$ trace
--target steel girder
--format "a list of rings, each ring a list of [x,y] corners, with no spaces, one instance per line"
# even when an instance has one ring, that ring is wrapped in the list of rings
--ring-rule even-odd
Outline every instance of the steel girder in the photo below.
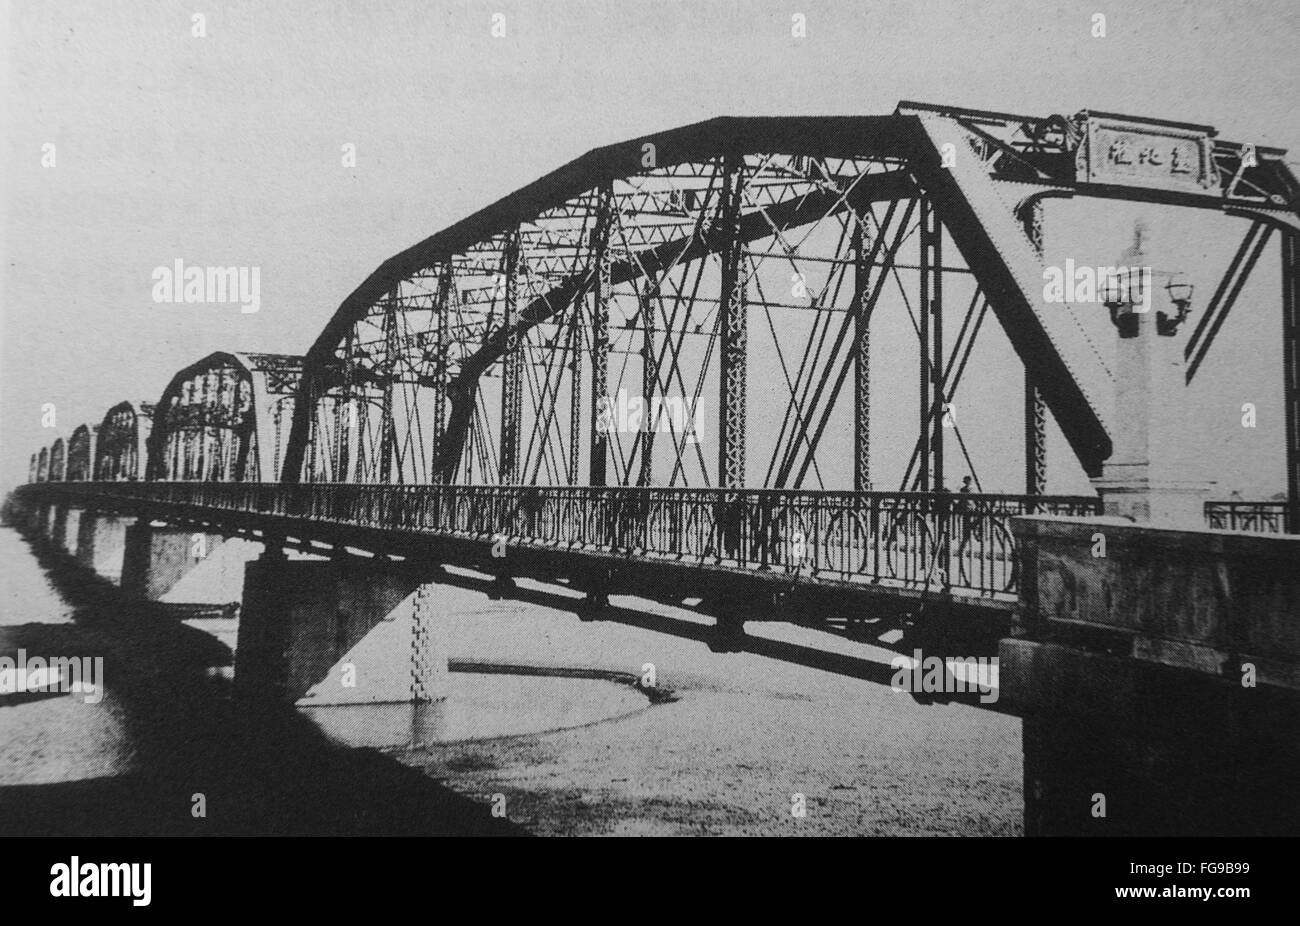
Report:
[[[83,424],[75,429],[69,439],[67,448],[66,481],[87,481],[93,479],[94,473],[95,447],[98,426]]]
[[[63,438],[57,438],[51,446],[49,456],[48,481],[63,481],[65,477],[66,445]]]
[[[98,428],[95,452],[94,477],[97,481],[135,481],[145,477],[145,462],[147,458],[147,443],[155,407],[153,403],[123,401],[110,408],[105,414]]]
[[[1300,533],[1300,233],[1289,230],[1283,232],[1282,253],[1282,288],[1283,310],[1282,329],[1284,360],[1284,405],[1286,444],[1285,460],[1288,494],[1286,529],[1289,533]]]
[[[275,472],[275,459],[282,439],[274,432],[278,408],[294,401],[301,369],[301,359],[285,355],[215,352],[176,373],[165,388],[157,404],[146,443],[148,480],[257,481]]]
[[[698,164],[737,162],[746,151],[805,157],[877,158],[899,168],[873,178],[878,187],[894,184],[894,196],[923,192],[966,259],[1027,369],[1027,476],[1041,488],[1041,433],[1049,407],[1086,470],[1095,474],[1110,451],[1109,437],[1088,385],[1101,363],[1096,347],[1058,306],[1049,313],[1036,297],[1040,259],[1031,230],[1021,226],[1025,207],[1043,196],[1092,196],[1212,209],[1298,228],[1295,185],[1278,150],[1218,140],[1211,129],[1152,120],[1128,121],[1199,138],[1205,157],[1202,182],[1196,189],[1097,174],[1085,155],[1101,145],[1098,127],[1129,118],[1097,113],[1039,118],[903,103],[893,116],[796,119],[718,119],[596,150],[387,261],[345,300],[306,356],[303,397],[297,406],[283,476],[298,482],[312,438],[313,409],[337,378],[339,348],[395,285],[431,274],[437,278],[479,274],[494,266],[510,233],[528,224],[534,241],[545,239],[553,254],[533,257],[526,304],[513,306],[513,325],[494,329],[480,318],[452,326],[446,297],[438,297],[439,335],[446,349],[459,337],[459,354],[435,373],[406,372],[413,384],[436,384],[447,419],[438,413],[431,479],[452,479],[466,450],[481,376],[536,326],[569,310],[576,330],[580,302],[623,282],[654,278],[683,259],[712,254],[727,255],[726,220],[693,234],[681,222],[652,226],[622,220],[627,212],[670,214],[675,199],[649,192],[621,196],[614,225],[624,238],[619,260],[608,249],[598,262],[543,219],[595,215],[601,191],[627,178],[646,177],[646,152],[661,174],[699,178]],[[800,196],[737,215],[737,238],[767,234],[772,213],[783,211],[789,221],[816,217],[832,194],[814,187]],[[743,418],[735,414],[719,423],[734,439],[720,447],[719,479],[743,479],[743,440],[739,452],[733,435],[743,434]],[[734,393],[742,383],[735,330],[721,365]],[[490,303],[483,289],[454,293],[452,300],[470,306]],[[735,319],[736,287],[725,286],[720,316]],[[570,417],[569,482],[577,471],[577,428]],[[932,413],[930,445],[942,444],[941,414]],[[866,470],[863,430],[858,426],[857,470]],[[591,481],[604,482],[597,457],[593,432]],[[944,164],[943,148],[954,144],[962,154],[953,165]],[[867,378],[858,364],[858,404],[863,406]],[[941,369],[941,355],[931,343],[930,375]],[[570,386],[579,403],[583,385],[576,369]],[[591,334],[597,334],[600,298],[595,298]],[[592,409],[605,392],[593,382]],[[698,186],[677,192],[696,197]]]

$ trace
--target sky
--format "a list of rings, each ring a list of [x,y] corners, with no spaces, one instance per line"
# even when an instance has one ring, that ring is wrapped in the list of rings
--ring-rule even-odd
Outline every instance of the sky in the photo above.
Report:
[[[146,2],[17,2],[0,4],[3,265],[0,281],[0,487],[26,480],[28,455],[124,398],[155,400],[174,371],[217,349],[303,353],[345,296],[386,258],[594,147],[719,115],[887,114],[903,99],[1042,115],[1092,109],[1215,125],[1225,138],[1300,149],[1300,3],[1272,2],[990,2],[526,2]],[[179,258],[191,264],[260,267],[260,311],[242,314],[237,306],[154,303],[151,273]],[[57,428],[41,428],[44,404],[57,407]],[[790,34],[795,13],[806,18],[805,37]],[[355,144],[356,166],[343,166],[341,150]],[[1106,36],[1093,36],[1097,13],[1106,16]],[[504,16],[505,36],[491,35],[496,14]],[[206,35],[194,35],[198,13]]]

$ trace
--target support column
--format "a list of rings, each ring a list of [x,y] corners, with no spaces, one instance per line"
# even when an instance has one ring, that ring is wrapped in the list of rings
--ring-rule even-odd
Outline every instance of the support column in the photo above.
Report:
[[[947,399],[944,387],[945,369],[943,330],[943,227],[932,206],[928,211],[930,258],[928,262],[931,278],[931,286],[929,310],[932,316],[931,329],[931,355],[929,367],[933,404],[930,414],[932,464],[933,468],[932,484],[934,489],[939,490],[946,488],[944,464],[945,406]]]
[[[931,343],[931,295],[932,275],[931,264],[933,256],[932,243],[932,207],[928,200],[922,198],[920,216],[919,264],[919,283],[920,293],[918,311],[919,362],[918,377],[919,402],[918,407],[918,489],[923,492],[931,491],[933,484],[931,480],[931,415],[934,403],[934,396],[932,390],[933,380],[930,369]]]
[[[523,345],[515,330],[518,319],[518,268],[520,257],[519,230],[515,229],[508,237],[505,245],[504,264],[505,279],[502,329],[505,333],[505,350],[502,360],[502,387],[499,466],[499,483],[505,485],[519,482],[518,466],[519,462],[522,400]]]
[[[1029,496],[1046,494],[1046,417],[1047,411],[1045,398],[1026,368],[1024,381],[1025,471],[1025,493]],[[1027,202],[1020,216],[1025,234],[1041,260],[1044,250],[1044,220],[1042,199],[1034,198]],[[1032,513],[1034,509],[1031,502],[1027,510]]]
[[[642,359],[643,429],[641,438],[639,486],[648,486],[652,483],[653,452],[655,433],[658,426],[658,416],[653,413],[658,392],[658,375],[654,349],[656,296],[653,284],[647,282],[645,290],[640,297],[640,314],[643,324]]]
[[[722,262],[719,299],[720,363],[718,488],[742,488],[745,484],[746,375],[747,371],[747,309],[745,301],[746,277],[743,267],[743,242],[740,238],[739,224],[744,186],[743,157],[729,154],[725,159],[721,215],[718,224],[718,233],[721,237],[720,257]]]
[[[157,602],[186,575],[224,543],[224,537],[188,528],[178,528],[141,518],[125,530],[121,583],[124,593]],[[195,556],[196,548],[205,555]]]
[[[383,327],[385,344],[384,380],[382,406],[382,413],[378,468],[379,482],[388,483],[392,481],[392,467],[396,442],[393,395],[397,370],[397,353],[399,349],[397,329],[397,313],[396,304],[400,291],[396,286],[388,295],[385,305]]]
[[[1025,452],[1025,495],[1033,496],[1045,494],[1046,488],[1046,403],[1040,390],[1036,386],[1027,369],[1025,373],[1024,398]]]
[[[854,489],[859,492],[870,491],[870,348],[869,327],[870,323],[869,288],[871,261],[871,249],[867,224],[863,219],[858,218],[855,248],[854,308],[855,312],[854,350],[855,401],[854,412]]]
[[[1300,585],[1294,565],[1300,555],[1300,537],[1200,531],[1172,531],[1099,519],[1037,517],[1012,520],[1024,578],[1016,620],[1020,636],[999,641],[998,708],[1023,718],[1025,835],[1223,836],[1300,834],[1300,805],[1295,796],[1295,771],[1300,762],[1300,638],[1292,625],[1278,620],[1278,602],[1300,601]],[[1092,555],[1097,534],[1106,537],[1106,556]]]
[[[50,539],[54,546],[67,550],[69,545],[67,535],[68,509],[67,504],[55,504],[53,510],[53,515],[50,533]]]
[[[570,361],[569,365],[571,393],[569,448],[569,484],[578,485],[581,479],[580,470],[582,439],[582,418],[585,410],[582,401],[583,351],[584,339],[582,333],[583,300],[585,296],[579,292],[570,306]]]
[[[445,696],[446,654],[436,643],[436,614],[426,596],[417,600],[422,578],[411,571],[366,561],[337,560],[288,560],[263,558],[246,564],[244,593],[236,654],[235,689],[250,699],[293,703],[329,675],[331,669],[379,624],[396,613],[412,622],[408,667],[413,703],[426,704]],[[358,687],[366,685],[365,675],[355,679]]]
[[[99,516],[93,509],[88,508],[81,510],[78,521],[74,555],[79,564],[85,568],[94,571],[96,563],[95,550]]]
[[[125,541],[126,524],[122,518],[90,509],[81,511],[75,556],[82,566],[111,581],[120,581]]]
[[[435,338],[433,346],[435,380],[430,459],[436,462],[441,451],[447,416],[448,355],[449,343],[448,333],[452,300],[453,279],[451,262],[447,259],[440,268],[437,298],[437,317],[434,322]],[[438,483],[443,481],[441,472],[434,467],[431,477],[431,482]]]
[[[596,270],[593,282],[592,303],[591,348],[592,386],[589,482],[592,487],[605,486],[607,481],[608,434],[612,412],[608,393],[609,303],[611,292],[611,253],[609,247],[613,217],[612,189],[604,188],[600,193],[596,226],[593,232]]]
[[[1286,426],[1286,446],[1287,498],[1286,526],[1289,533],[1300,533],[1300,234],[1288,230],[1282,237],[1281,264],[1282,268],[1284,380],[1284,410]]]
[[[351,482],[351,434],[358,421],[358,415],[353,404],[353,389],[355,376],[354,347],[355,327],[350,325],[343,344],[343,379],[342,394],[334,406],[335,434],[337,450],[334,456],[333,478],[340,482]]]

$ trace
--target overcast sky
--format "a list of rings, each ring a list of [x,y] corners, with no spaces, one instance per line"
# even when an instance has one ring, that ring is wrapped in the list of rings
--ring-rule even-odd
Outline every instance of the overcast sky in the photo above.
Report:
[[[0,276],[0,484],[24,481],[29,453],[125,398],[155,399],[173,371],[214,350],[304,351],[346,294],[390,255],[596,146],[718,115],[888,114],[901,98],[1043,115],[1087,108],[1212,124],[1227,138],[1300,149],[1300,2],[1273,2],[1009,2],[535,2],[145,2],[20,2],[4,3],[3,30],[3,272]],[[150,272],[179,258],[196,265],[256,265],[261,271],[261,310],[243,315],[235,305],[155,305]],[[41,429],[41,405],[57,405],[57,432]],[[340,166],[340,145],[356,144],[356,168]],[[806,15],[807,38],[791,37],[791,15]],[[1092,37],[1093,14],[1106,14],[1106,38]],[[505,14],[506,36],[491,36],[492,14]],[[206,16],[206,38],[192,36],[194,13]],[[55,167],[41,166],[46,144],[55,145]]]

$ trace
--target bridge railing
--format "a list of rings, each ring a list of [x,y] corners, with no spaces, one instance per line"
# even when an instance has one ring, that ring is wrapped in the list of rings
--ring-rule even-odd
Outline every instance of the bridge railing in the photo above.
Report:
[[[669,488],[393,485],[320,483],[308,484],[151,482],[147,483],[79,483],[75,491],[182,506],[235,511],[360,526],[568,549],[598,551],[628,556],[778,571],[826,579],[989,596],[1013,595],[1017,590],[1016,556],[1009,521],[1013,516],[1032,513],[1083,516],[1100,513],[1098,500],[1093,497]]]
[[[1204,508],[1207,526],[1213,529],[1267,533],[1288,533],[1288,503],[1284,501],[1250,502],[1240,501],[1212,501],[1205,503]],[[1300,511],[1291,511],[1290,523],[1300,525]]]

